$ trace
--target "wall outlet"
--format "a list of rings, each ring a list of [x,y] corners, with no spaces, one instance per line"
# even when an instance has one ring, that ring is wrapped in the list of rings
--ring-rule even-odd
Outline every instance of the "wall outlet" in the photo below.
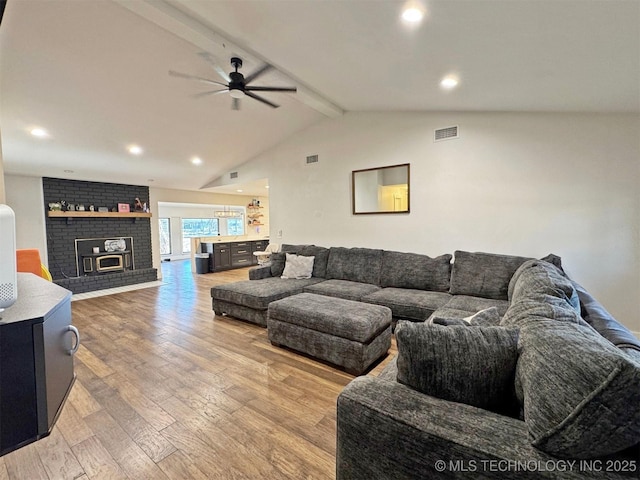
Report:
[[[282,238],[283,232],[282,230],[278,230],[277,233],[277,238]]]

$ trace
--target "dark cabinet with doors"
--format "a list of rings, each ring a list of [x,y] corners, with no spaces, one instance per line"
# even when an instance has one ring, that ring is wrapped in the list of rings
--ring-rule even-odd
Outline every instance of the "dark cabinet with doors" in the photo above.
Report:
[[[225,270],[231,268],[231,249],[229,243],[223,243],[219,244],[213,244],[213,266],[212,271],[218,271]]]
[[[79,345],[79,337],[77,329],[71,325],[71,292],[55,284],[29,273],[18,273],[18,301],[0,314],[0,456],[49,435],[60,413],[75,379],[73,357]]]
[[[210,266],[209,271],[216,272],[235,268],[239,268],[257,264],[257,258],[252,253],[256,251],[264,251],[268,244],[268,240],[248,241],[218,243],[203,243],[201,247],[202,252],[210,253]]]

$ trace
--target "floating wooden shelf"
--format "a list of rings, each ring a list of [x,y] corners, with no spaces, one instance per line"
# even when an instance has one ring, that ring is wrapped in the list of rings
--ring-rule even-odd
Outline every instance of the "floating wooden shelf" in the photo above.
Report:
[[[143,212],[114,212],[68,211],[48,211],[47,214],[50,217],[56,217],[69,218],[73,217],[77,218],[82,217],[92,217],[96,218],[100,217],[123,218],[151,218],[152,214]]]

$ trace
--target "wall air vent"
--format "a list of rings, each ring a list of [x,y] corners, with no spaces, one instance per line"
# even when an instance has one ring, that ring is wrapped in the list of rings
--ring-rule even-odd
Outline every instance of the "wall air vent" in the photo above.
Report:
[[[237,179],[238,177],[238,173],[237,171],[235,172],[230,172],[230,179]]]
[[[459,138],[458,126],[452,126],[434,130],[434,142],[437,142],[446,140],[455,139]]]
[[[318,163],[319,159],[318,160],[318,155],[312,155],[306,157],[306,164],[313,164]]]

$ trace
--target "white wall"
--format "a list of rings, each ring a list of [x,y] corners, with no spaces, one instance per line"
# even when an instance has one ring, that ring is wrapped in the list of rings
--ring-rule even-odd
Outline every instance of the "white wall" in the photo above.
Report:
[[[18,249],[29,248],[37,248],[40,252],[42,263],[48,267],[48,256],[46,240],[45,209],[41,177],[31,177],[5,174],[6,202],[14,211],[16,218],[16,244]]]
[[[476,113],[351,113],[319,123],[237,169],[243,178],[270,178],[270,231],[272,241],[280,243],[311,243],[328,246],[360,246],[418,252],[434,256],[459,249],[540,257],[552,252],[561,256],[568,273],[599,299],[612,314],[634,331],[640,332],[640,115]],[[353,216],[351,212],[351,170],[406,163],[411,163],[411,214]],[[459,125],[460,139],[433,143],[433,129]],[[319,163],[306,166],[305,156],[319,154]]]

